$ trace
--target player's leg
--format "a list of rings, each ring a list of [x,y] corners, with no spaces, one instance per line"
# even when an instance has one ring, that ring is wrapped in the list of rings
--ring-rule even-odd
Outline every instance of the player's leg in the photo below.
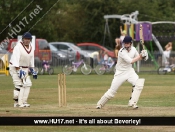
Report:
[[[30,107],[30,104],[27,103],[28,97],[30,92],[30,88],[32,85],[32,83],[30,79],[30,76],[27,76],[24,83],[24,90],[23,99],[23,103],[26,107]]]
[[[96,109],[97,107],[97,109],[101,109],[107,102],[109,100],[114,97],[117,92],[118,88],[123,84],[123,82],[127,81],[126,80],[123,75],[114,75],[114,77],[112,81],[111,86],[108,90],[101,98],[97,103]]]
[[[24,103],[23,105],[23,100],[24,92],[25,88],[23,87],[21,87],[20,90],[18,98],[18,101],[19,107],[25,107]]]
[[[129,79],[128,77],[128,82],[132,84],[132,88],[131,95],[129,101],[130,103],[131,97],[132,99],[132,94],[134,90],[135,86],[135,84],[136,80],[140,77],[134,72],[136,71],[130,71],[128,75]],[[130,106],[132,106],[129,102],[128,104]],[[130,77],[130,75],[131,75],[131,76]]]
[[[13,91],[13,99],[15,102],[14,103],[14,107],[18,107],[19,106],[18,102],[18,98],[20,90],[20,88],[15,88]]]
[[[14,103],[14,107],[18,107],[19,105],[18,100],[19,102],[19,96],[20,90],[23,86],[21,79],[19,78],[17,73],[15,67],[9,66],[10,69],[9,70],[11,76],[13,81],[14,87],[15,87],[13,91],[13,99],[15,102]]]
[[[108,90],[101,98],[97,103],[97,107],[95,108],[100,109],[107,103],[108,99],[109,100],[115,96],[116,93],[117,92],[110,89],[108,89]]]
[[[133,91],[132,89],[131,97],[129,101],[128,106],[132,106],[134,108],[138,108],[137,103],[138,101],[143,88],[145,79],[143,79],[139,78],[137,74],[136,75],[135,71],[131,71],[133,72],[130,72],[130,75],[128,81],[129,82],[133,85]]]
[[[134,87],[136,86],[134,84],[132,87],[131,95],[129,101],[131,100]],[[128,103],[128,105],[129,105],[129,104]]]
[[[94,61],[92,57],[90,57],[90,65],[93,69],[93,63]]]
[[[30,87],[25,87],[24,90],[23,99],[23,103],[26,107],[30,107],[30,104],[27,103],[28,98],[30,91]]]
[[[143,79],[139,78],[140,79],[136,80],[135,87],[133,89],[132,96],[131,94],[131,99],[129,100],[129,104],[128,105],[133,107],[134,108],[138,108],[137,104],[141,93],[143,88],[145,79],[141,78]]]

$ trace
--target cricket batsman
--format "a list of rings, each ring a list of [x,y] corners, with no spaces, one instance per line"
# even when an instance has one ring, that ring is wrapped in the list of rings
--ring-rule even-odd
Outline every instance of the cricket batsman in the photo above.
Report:
[[[132,64],[138,61],[143,59],[146,61],[148,58],[148,54],[146,50],[142,50],[140,54],[137,52],[136,48],[132,46],[132,38],[129,36],[125,36],[124,41],[123,39],[124,47],[119,50],[118,54],[118,58],[116,66],[116,71],[110,87],[107,91],[101,98],[97,103],[96,109],[101,109],[107,102],[109,100],[114,97],[117,92],[117,91],[122,84],[126,81],[127,81],[132,84],[133,88],[131,96],[129,101],[128,106],[133,107],[134,109],[138,108],[137,103],[138,101],[143,88],[145,79],[141,78],[137,75],[135,71],[132,67]]]
[[[21,41],[18,41],[16,46],[14,47],[12,55],[10,61],[9,67],[9,71],[13,81],[14,86],[13,95],[14,103],[14,107],[30,107],[30,104],[27,103],[27,100],[30,92],[30,88],[32,85],[32,83],[29,74],[28,76],[29,69],[32,75],[33,73],[33,78],[36,79],[37,79],[37,73],[38,72],[34,71],[34,49],[31,44],[32,36],[29,32],[27,32],[23,34],[22,39]]]

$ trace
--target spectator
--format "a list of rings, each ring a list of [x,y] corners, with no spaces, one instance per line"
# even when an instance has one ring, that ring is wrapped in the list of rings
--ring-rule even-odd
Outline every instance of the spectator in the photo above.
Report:
[[[50,67],[49,62],[44,60],[43,61],[42,65],[46,72],[47,72]]]
[[[121,45],[116,44],[114,51],[115,57],[115,63],[117,63],[118,55],[118,53],[121,47]]]
[[[104,52],[104,63],[111,68],[113,66],[114,62],[112,58],[108,56],[107,52]]]
[[[104,60],[104,51],[103,50],[99,50],[98,63],[101,64],[102,64],[102,63]]]
[[[115,40],[116,44],[122,46],[120,47],[124,47],[123,40],[124,39],[126,35],[126,31],[124,30],[122,30],[122,26],[120,26],[120,31],[121,35],[120,38],[116,38]]]
[[[165,51],[163,53],[164,57],[163,58],[163,63],[164,61],[165,66],[169,66],[170,62],[170,55],[172,48],[172,42],[169,42],[165,47]]]
[[[94,60],[96,57],[98,61],[100,60],[98,60],[99,56],[99,52],[97,51],[93,52],[90,54],[90,65],[93,69],[94,67]]]

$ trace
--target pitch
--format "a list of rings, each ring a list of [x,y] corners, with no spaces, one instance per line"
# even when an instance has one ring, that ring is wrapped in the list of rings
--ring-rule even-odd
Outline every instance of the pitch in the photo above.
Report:
[[[117,116],[115,117],[124,116],[141,116],[145,117],[149,116],[174,117],[175,113],[174,93],[174,75],[168,75],[146,74],[139,74],[140,78],[145,78],[145,85],[140,97],[138,104],[139,108],[138,110],[134,110],[127,105],[130,95],[132,88],[129,83],[126,82],[118,91],[114,98],[112,99],[100,110],[95,108],[98,100],[105,91],[109,88],[113,75],[111,74],[99,76],[94,74],[88,75],[75,75],[77,74],[66,76],[67,98],[67,107],[58,107],[58,88],[57,75],[40,75],[37,80],[33,80],[33,84],[29,98],[30,108],[14,108],[13,105],[12,95],[13,87],[12,81],[10,76],[0,76],[0,93],[1,97],[0,102],[1,105],[0,110],[0,116]],[[75,126],[71,127],[59,127],[60,131],[89,131],[87,132],[96,131],[114,131],[118,130],[122,132],[126,132],[129,128],[131,132],[139,131],[148,132],[157,132],[174,131],[174,127],[167,126],[141,127],[135,127],[131,126],[127,127],[122,126],[114,127],[106,127],[102,126],[94,127],[90,126],[78,127]],[[45,131],[45,129],[53,131],[57,131],[59,128],[53,126],[48,126],[36,127],[28,126],[28,129],[23,130],[26,126],[17,127],[19,126],[12,127],[0,126],[0,132],[5,131],[14,131],[12,130],[21,131],[32,131],[36,130],[40,132]]]

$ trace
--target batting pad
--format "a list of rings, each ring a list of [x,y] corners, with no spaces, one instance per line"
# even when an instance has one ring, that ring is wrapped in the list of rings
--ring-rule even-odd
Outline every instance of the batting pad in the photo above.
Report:
[[[145,79],[138,79],[135,86],[133,90],[132,97],[130,102],[134,102],[133,103],[137,104],[138,101],[141,93],[144,85]]]
[[[19,94],[19,90],[16,90],[16,88],[13,92],[13,99],[18,99]]]
[[[32,83],[30,77],[31,76],[27,76],[24,80],[23,78],[23,83],[24,85],[22,86],[27,87],[31,87],[32,85]]]
[[[24,88],[21,88],[19,94],[18,100],[18,104],[21,105],[23,104],[23,98],[24,92]]]
[[[25,87],[24,90],[23,99],[23,103],[27,103],[27,101],[30,91],[30,87]]]
[[[97,106],[104,106],[107,102],[109,99],[107,97],[106,98],[104,94],[99,101],[98,100]]]
[[[116,93],[114,90],[108,89],[108,91],[103,95],[107,97],[106,98],[110,99],[114,97]]]
[[[116,92],[110,89],[108,89],[108,90],[101,98],[98,102],[97,105],[98,107],[99,105],[104,106],[107,102],[107,101],[114,97],[114,96],[116,93]]]

